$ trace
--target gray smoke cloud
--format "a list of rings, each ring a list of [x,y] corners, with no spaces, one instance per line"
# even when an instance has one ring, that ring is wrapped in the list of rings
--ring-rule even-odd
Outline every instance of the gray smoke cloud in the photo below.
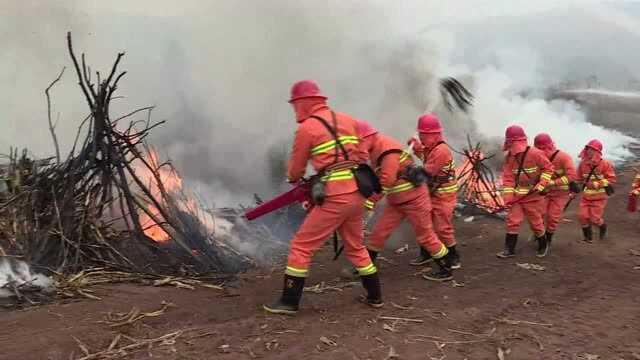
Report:
[[[46,124],[46,108],[43,91],[62,66],[70,65],[63,36],[72,29],[77,51],[85,50],[94,69],[108,70],[117,51],[127,51],[121,69],[129,71],[118,93],[127,97],[114,104],[115,114],[146,105],[158,105],[153,113],[156,120],[167,119],[168,123],[156,131],[152,140],[207,200],[221,206],[250,201],[253,193],[272,194],[279,181],[278,169],[296,126],[287,100],[290,84],[309,77],[319,82],[334,108],[366,120],[403,141],[413,134],[417,117],[425,110],[435,110],[445,119],[446,133],[455,148],[464,144],[467,131],[482,139],[498,138],[508,122],[525,123],[532,137],[535,131],[559,128],[558,136],[577,127],[588,135],[604,137],[615,156],[625,156],[622,146],[630,140],[622,135],[589,125],[582,110],[563,102],[549,102],[534,91],[561,80],[597,73],[615,84],[638,69],[637,33],[631,13],[640,14],[636,6],[598,5],[588,1],[573,2],[541,1],[477,1],[472,12],[468,2],[410,1],[343,1],[307,2],[280,0],[266,2],[214,1],[67,1],[4,1],[0,9],[0,41],[5,50],[0,57],[0,122],[0,152],[12,145],[27,146],[38,156],[51,155],[52,147]],[[64,148],[70,147],[78,123],[88,111],[69,68],[62,82],[53,90],[55,111],[62,113],[57,133]],[[478,95],[473,114],[448,114],[438,101],[437,78],[449,75],[460,76]],[[600,57],[595,49],[614,45],[607,37],[624,36],[633,51],[622,60],[613,53],[620,71],[611,72],[611,57]],[[576,136],[576,140],[556,142],[574,151],[584,139]],[[576,27],[561,26],[568,13]],[[580,52],[568,46],[581,38]],[[602,26],[587,26],[595,16]],[[605,26],[607,35],[595,37]],[[594,5],[593,11],[579,10]],[[599,41],[589,45],[589,38]]]

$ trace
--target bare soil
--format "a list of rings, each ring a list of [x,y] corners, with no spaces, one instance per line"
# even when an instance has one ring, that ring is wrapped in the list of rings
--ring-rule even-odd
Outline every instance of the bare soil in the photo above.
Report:
[[[423,280],[419,274],[426,269],[407,265],[416,252],[412,237],[405,237],[411,249],[401,254],[394,253],[397,244],[389,247],[379,265],[386,305],[380,310],[368,308],[355,300],[363,289],[339,277],[344,260],[332,262],[332,247],[326,246],[316,257],[307,286],[323,283],[341,288],[304,293],[301,312],[295,317],[265,315],[259,306],[278,297],[282,283],[282,268],[254,270],[224,285],[225,290],[203,289],[194,290],[126,284],[98,287],[94,292],[103,300],[80,300],[0,313],[0,359],[78,359],[84,356],[78,340],[92,353],[107,349],[118,333],[137,339],[155,338],[178,330],[186,331],[176,340],[144,347],[119,358],[136,359],[425,359],[499,359],[499,351],[507,359],[640,359],[640,268],[640,257],[631,254],[630,249],[640,250],[638,214],[626,214],[626,193],[633,173],[628,170],[621,174],[621,182],[607,209],[610,237],[590,245],[581,243],[579,227],[575,220],[575,201],[565,215],[567,219],[556,235],[550,256],[536,259],[533,247],[527,243],[528,232],[523,229],[517,257],[506,261],[495,258],[503,243],[503,223],[498,219],[483,218],[467,223],[458,218],[456,226],[464,267],[455,273],[456,281],[438,284]],[[160,309],[162,301],[176,304],[161,316],[145,318],[129,325],[114,328],[105,320],[108,313],[127,313],[135,306],[146,312]],[[522,269],[517,263],[544,265],[544,271]],[[381,316],[407,318],[413,321],[383,320]],[[116,348],[134,342],[122,337]]]

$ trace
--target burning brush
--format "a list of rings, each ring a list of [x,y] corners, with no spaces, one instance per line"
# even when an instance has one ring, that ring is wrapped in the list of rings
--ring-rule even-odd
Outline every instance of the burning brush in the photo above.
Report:
[[[496,214],[505,210],[505,205],[498,188],[498,179],[494,176],[493,171],[483,162],[490,159],[495,155],[487,157],[483,154],[480,143],[472,147],[470,138],[468,138],[468,148],[460,152],[455,151],[466,158],[461,165],[456,169],[456,173],[458,181],[459,193],[461,200],[490,214]]]

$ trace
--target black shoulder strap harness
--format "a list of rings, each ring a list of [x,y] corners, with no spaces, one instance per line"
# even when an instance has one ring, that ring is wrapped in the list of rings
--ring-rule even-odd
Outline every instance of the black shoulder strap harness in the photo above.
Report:
[[[594,173],[597,167],[599,166],[600,162],[599,162],[593,166],[592,167],[587,177],[584,181],[582,189],[583,192],[586,189],[587,185]]]
[[[560,150],[556,150],[549,159],[550,162],[553,162],[558,154]]]
[[[376,162],[376,168],[381,166],[382,163],[385,157],[390,154],[395,153],[402,154],[404,151],[401,149],[390,149],[381,153]]]
[[[519,179],[521,174],[524,169],[525,168],[523,168],[526,157],[530,148],[528,145],[527,147],[523,154],[521,160],[520,158],[517,174],[515,180],[515,188],[518,188],[519,184]],[[528,175],[525,170],[525,173],[528,177]]]
[[[336,142],[335,157],[334,164],[339,161],[339,154],[338,147],[342,152],[345,160],[350,160],[347,152],[343,145],[340,141],[337,132],[337,121],[336,117],[335,112],[331,111],[332,120],[333,124],[332,128],[325,119],[319,116],[313,115],[310,117],[319,121],[328,131],[332,136]]]

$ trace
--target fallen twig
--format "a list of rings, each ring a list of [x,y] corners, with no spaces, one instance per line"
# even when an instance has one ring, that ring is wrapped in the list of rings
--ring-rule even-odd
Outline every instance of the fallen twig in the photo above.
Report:
[[[159,342],[162,343],[166,342],[171,343],[175,341],[175,339],[182,335],[184,331],[180,330],[155,338],[142,340],[129,345],[114,349],[109,349],[96,353],[87,355],[76,360],[112,359],[122,356],[125,356],[127,351],[139,349],[139,348],[152,345]]]
[[[378,316],[378,319],[385,320],[394,320],[408,322],[420,323],[424,323],[424,320],[420,319],[406,318],[401,317],[383,316]]]

